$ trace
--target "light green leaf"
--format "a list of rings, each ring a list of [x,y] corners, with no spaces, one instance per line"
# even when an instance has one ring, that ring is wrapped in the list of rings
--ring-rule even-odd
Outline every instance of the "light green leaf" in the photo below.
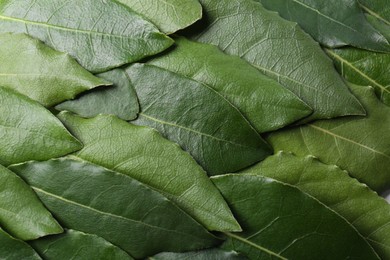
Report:
[[[105,260],[109,259],[112,260],[126,260],[134,259],[125,252],[102,238],[95,235],[87,234],[79,231],[71,230],[67,230],[64,234],[42,238],[31,242],[32,247],[43,257],[48,260],[73,259],[86,260],[84,259]]]
[[[376,1],[370,0],[357,0],[360,4],[361,8],[369,14],[375,17],[380,20],[384,23],[390,26],[390,6],[387,0],[374,0]]]
[[[390,47],[389,43],[383,35],[372,27],[365,17],[357,1],[358,0],[256,0],[262,3],[265,8],[278,12],[285,19],[296,22],[317,41],[326,46],[331,48],[349,45],[369,50],[385,52],[390,52]]]
[[[154,260],[209,260],[243,260],[248,259],[242,255],[241,255],[234,251],[225,251],[217,248],[213,248],[213,249],[204,250],[200,251],[196,251],[184,253],[176,253],[164,252],[149,258],[147,259]]]
[[[66,113],[60,113],[59,117],[71,131],[86,145],[76,156],[86,160],[127,175],[138,180],[165,195],[185,211],[210,230],[223,231],[233,230],[237,231],[241,230],[219,192],[213,185],[205,173],[188,154],[181,150],[179,146],[165,139],[152,129],[133,125],[111,116],[101,116],[91,119],[85,119]]]
[[[350,85],[352,89],[367,109],[368,117],[349,117],[331,120],[326,120],[320,121],[300,127],[279,131],[271,134],[268,139],[276,151],[282,150],[286,151],[290,151],[300,156],[313,155],[317,157],[324,163],[337,165],[346,170],[354,177],[366,184],[376,191],[382,191],[390,187],[390,137],[389,133],[390,125],[390,108],[379,101],[376,97],[373,88]]]
[[[39,260],[41,259],[39,255],[27,244],[24,242],[20,240],[15,239],[5,232],[0,228],[0,259],[9,260],[19,259],[28,260]]]
[[[48,211],[44,207],[30,187],[21,179],[17,175],[0,165],[0,225],[15,237],[24,240],[29,240],[36,239],[43,236],[60,233],[63,231],[61,227]]]
[[[163,51],[173,43],[171,39],[160,33],[156,27],[136,13],[113,0],[70,0],[66,1],[60,0],[6,0],[0,2],[0,32],[8,32],[25,33],[39,39],[58,51],[67,52],[89,71],[102,72],[143,58]]]
[[[216,47],[211,45],[193,42],[181,37],[175,39],[176,45],[173,50],[150,61],[148,63],[168,70],[190,78],[212,88],[223,96],[241,111],[259,133],[278,129],[309,115],[313,112],[307,105],[291,92],[272,79],[264,75],[253,67],[248,63],[238,57],[227,55],[222,52]]]
[[[76,151],[82,148],[80,142],[73,137],[63,126],[59,120],[37,102],[30,99],[10,89],[0,87],[0,164],[7,166],[11,164],[32,160],[44,160],[65,155]]]
[[[194,34],[195,27],[189,33],[195,39],[201,42],[214,44],[227,53],[238,56],[247,61],[270,77],[275,79],[298,96],[315,111],[306,121],[348,115],[364,115],[364,110],[357,100],[349,91],[347,87],[335,70],[332,63],[313,39],[301,30],[297,24],[282,19],[275,13],[267,11],[258,3],[252,0],[199,0],[204,7],[205,17],[203,24],[199,24],[200,30]]]
[[[201,83],[180,75],[152,65],[136,64],[127,68],[126,71],[137,93],[141,109],[139,117],[133,122],[138,125],[145,125],[155,128],[164,136],[180,145],[184,150],[189,152],[202,167],[211,175],[237,171],[263,159],[271,153],[269,147],[238,110],[219,94],[209,87]]]
[[[139,105],[137,95],[126,74],[123,69],[116,69],[97,75],[100,77],[114,83],[113,87],[92,90],[83,94],[82,96],[75,100],[67,101],[56,106],[56,109],[61,111],[64,110],[70,111],[78,114],[84,117],[93,117],[99,114],[113,114],[124,120],[132,120],[136,118],[139,111]]]
[[[136,258],[142,258],[165,250],[175,252],[195,250],[213,246],[219,241],[200,225],[161,194],[148,188],[144,185],[129,177],[86,162],[68,159],[56,159],[44,162],[30,162],[13,166],[11,169],[22,177],[36,192],[44,204],[56,217],[64,227],[97,235],[118,246]]]
[[[142,15],[155,24],[159,29],[165,33],[169,34],[173,33],[190,25],[202,17],[202,7],[198,1],[198,0],[128,0],[117,0],[120,2],[129,7],[136,12]]]
[[[281,182],[291,185],[312,196],[332,209],[354,226],[357,230],[376,251],[379,256],[383,259],[390,259],[390,205],[382,198],[372,191],[365,185],[350,177],[348,173],[335,166],[327,165],[323,164],[312,156],[308,156],[304,158],[297,157],[283,152],[280,152],[274,156],[269,157],[262,162],[242,172],[242,174],[258,174],[266,177],[273,178]]]
[[[234,250],[245,255],[250,259],[318,259],[319,255],[323,259],[359,259],[366,260],[379,258],[370,246],[347,221],[332,210],[314,198],[291,186],[272,179],[256,175],[243,175],[238,174],[213,177],[212,180],[221,191],[244,230],[242,233],[227,233],[227,241],[222,245],[222,249]]]

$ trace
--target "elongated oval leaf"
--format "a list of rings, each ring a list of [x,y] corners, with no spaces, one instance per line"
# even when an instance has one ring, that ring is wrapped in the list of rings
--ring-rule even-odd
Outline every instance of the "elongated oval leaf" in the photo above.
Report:
[[[66,54],[55,51],[42,43],[23,34],[0,34],[0,53],[1,61],[4,65],[0,69],[0,85],[11,88],[48,107],[73,98],[78,94],[84,91],[100,86],[106,86],[111,84],[107,81],[96,77],[84,69],[75,61]]]
[[[157,192],[152,190],[135,180],[125,175],[110,171],[101,167],[81,161],[68,159],[59,159],[43,162],[33,162],[12,166],[12,170],[16,172],[33,188],[45,205],[56,217],[64,227],[98,235],[123,249],[131,255],[137,258],[142,258],[165,250],[174,252],[200,249],[215,245],[217,240],[200,225],[178,208],[169,200]]]
[[[198,1],[199,0],[141,0],[143,1],[135,0],[117,0],[120,2],[129,7],[133,10],[141,14],[156,25],[157,27],[165,33],[169,34],[173,33],[190,25],[202,17],[202,7]]]
[[[390,52],[390,47],[389,43],[383,35],[372,27],[365,17],[357,1],[358,0],[259,0],[265,8],[278,12],[284,18],[296,22],[317,41],[326,46],[331,47],[338,47],[348,45],[370,50],[386,52]]]
[[[390,26],[389,24],[384,22],[379,18],[374,16],[367,13],[365,15],[367,19],[376,30],[378,30],[390,43]]]
[[[139,111],[139,105],[137,95],[126,74],[123,69],[117,69],[97,75],[100,77],[114,83],[114,87],[99,89],[95,89],[82,95],[82,96],[75,100],[67,101],[56,106],[56,110],[65,110],[73,112],[85,117],[93,117],[102,114],[113,114],[124,120],[132,120],[136,118]]]
[[[243,60],[237,57],[224,54],[216,47],[211,45],[193,42],[181,37],[175,39],[177,43],[173,51],[149,61],[148,63],[191,78],[212,88],[218,92],[239,109],[259,133],[278,129],[296,121],[311,114],[312,110],[296,96],[291,92],[272,79],[264,75]]]
[[[382,22],[390,26],[390,8],[389,4],[387,0],[378,0],[374,1],[370,0],[358,0],[362,9],[371,15],[377,18],[378,19]]]
[[[100,72],[129,63],[160,52],[172,45],[172,40],[160,33],[156,27],[128,8],[112,0],[71,0],[67,1],[59,0],[6,0],[0,2],[0,32],[11,32],[26,33],[44,42],[58,51],[65,52],[76,58],[79,63],[88,70],[95,72]]]
[[[296,188],[262,176],[250,175],[227,175],[211,178],[221,191],[245,231],[237,234],[227,233],[228,240],[221,247],[225,249],[238,251],[252,259],[316,259],[320,256],[324,256],[324,259],[379,259],[368,243],[360,236],[352,226],[336,213],[317,200]]]
[[[241,230],[222,197],[205,173],[188,154],[183,151],[175,144],[165,139],[155,131],[149,128],[137,126],[128,123],[111,116],[101,116],[91,119],[85,119],[66,113],[60,113],[59,117],[65,124],[85,145],[83,149],[75,155],[83,159],[130,176],[153,188],[166,196],[210,230],[223,231],[233,230],[237,231]]]
[[[332,64],[314,40],[304,32],[294,23],[284,20],[275,13],[267,11],[258,3],[252,0],[199,0],[204,7],[205,17],[199,31],[194,34],[192,30],[189,34],[195,39],[201,42],[214,44],[229,54],[239,56],[269,76],[277,80],[283,85],[297,95],[315,111],[306,121],[317,119],[331,118],[346,115],[361,115],[365,113],[358,101],[349,91],[347,87],[335,70]]]
[[[355,179],[349,177],[348,173],[333,165],[325,165],[312,156],[302,158],[283,152],[279,153],[266,159],[262,162],[242,172],[248,174],[257,174],[274,179],[293,186],[314,197],[332,209],[346,219],[371,245],[382,259],[390,259],[390,205],[382,198]]]
[[[87,234],[79,231],[71,230],[67,230],[66,233],[59,235],[42,238],[31,242],[32,247],[43,257],[48,260],[53,259],[77,259],[82,260],[89,259],[104,260],[108,259],[115,260],[126,260],[134,259],[125,252],[102,238],[95,235]]]
[[[324,163],[337,165],[346,170],[354,177],[366,184],[376,191],[382,191],[390,187],[390,137],[389,133],[390,125],[390,108],[379,101],[375,95],[373,89],[359,86],[351,86],[354,92],[365,106],[369,116],[358,118],[354,117],[320,121],[300,127],[280,131],[271,134],[268,139],[276,150],[291,151],[300,156],[313,155],[319,158]]]
[[[16,259],[37,260],[41,259],[39,255],[26,243],[20,240],[18,240],[12,237],[1,229],[0,230],[0,259],[11,259],[9,260]]]
[[[32,240],[47,235],[60,233],[63,231],[61,227],[57,222],[41,203],[35,194],[27,184],[14,173],[0,165],[0,225],[15,237],[24,240]]]
[[[60,121],[56,118],[47,110],[38,103],[10,89],[0,87],[0,164],[7,166],[11,164],[32,160],[46,160],[54,157],[58,157],[81,149],[81,145],[63,126]]]
[[[137,93],[141,109],[139,116],[133,123],[140,125],[146,125],[157,129],[162,135],[179,144],[194,157],[197,162],[211,175],[222,174],[231,171],[237,171],[263,159],[271,152],[268,146],[235,107],[228,102],[219,94],[207,86],[183,76],[155,66],[137,64],[127,68],[126,71]]]
[[[150,258],[150,260],[173,260],[177,259],[177,260],[181,259],[182,260],[215,260],[241,260],[248,259],[242,255],[241,255],[234,251],[227,251],[215,248],[214,249],[210,249],[206,250],[198,251],[183,253],[173,253],[167,252],[161,253]]]

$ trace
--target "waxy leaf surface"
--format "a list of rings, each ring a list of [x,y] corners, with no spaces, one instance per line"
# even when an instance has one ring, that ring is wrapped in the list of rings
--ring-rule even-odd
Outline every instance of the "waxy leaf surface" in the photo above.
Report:
[[[82,146],[65,128],[59,120],[37,102],[10,89],[0,87],[0,164],[7,166],[11,164],[33,160],[46,160],[55,157],[59,157],[79,150]]]
[[[44,204],[56,217],[64,227],[97,235],[118,246],[136,258],[142,258],[165,250],[173,252],[195,250],[213,246],[218,242],[216,238],[164,196],[128,176],[108,170],[102,167],[81,161],[69,159],[57,159],[44,162],[30,162],[12,167],[13,171],[17,172],[36,192]]]
[[[85,119],[62,112],[59,116],[65,124],[84,144],[84,148],[75,155],[80,158],[130,176],[149,186],[163,194],[173,201],[181,208],[210,230],[222,231],[235,230],[241,230],[222,197],[200,166],[185,152],[177,145],[165,139],[156,131],[151,128],[136,126],[111,116],[101,116],[91,119]]]
[[[20,240],[18,240],[12,237],[7,233],[1,229],[0,230],[0,259],[9,260],[17,259],[30,260],[40,260],[41,258],[28,244]]]
[[[172,260],[176,259],[185,260],[238,260],[243,260],[248,259],[242,255],[241,255],[234,251],[227,251],[216,248],[212,249],[210,249],[199,251],[190,252],[182,253],[173,253],[167,252],[161,253],[150,258],[150,260]]]
[[[374,1],[370,0],[357,0],[360,4],[361,8],[369,14],[380,20],[380,21],[389,26],[390,26],[390,6],[388,1],[386,0],[378,0]]]
[[[141,16],[113,0],[71,0],[67,1],[59,0],[6,0],[0,2],[0,32],[8,32],[25,33],[39,39],[58,51],[69,53],[87,70],[95,72],[102,72],[143,58],[163,51],[173,43],[171,39],[160,33],[156,27]]]

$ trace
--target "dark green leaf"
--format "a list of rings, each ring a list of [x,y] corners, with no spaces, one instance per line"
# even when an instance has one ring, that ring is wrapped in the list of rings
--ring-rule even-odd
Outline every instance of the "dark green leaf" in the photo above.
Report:
[[[368,21],[372,24],[374,28],[378,30],[389,42],[390,40],[390,25],[387,23],[386,23],[374,16],[369,14],[366,14],[366,17]]]
[[[9,260],[16,260],[18,259],[23,260],[39,260],[41,259],[37,253],[27,244],[24,242],[20,240],[18,240],[12,237],[1,229],[0,230],[0,259]]]
[[[382,21],[384,23],[388,25],[390,25],[390,6],[388,0],[374,0],[376,1],[370,0],[358,0],[362,9],[371,15]]]
[[[151,260],[176,260],[174,259],[181,260],[243,260],[248,259],[242,255],[241,255],[234,251],[225,251],[220,249],[214,248],[215,249],[210,249],[201,251],[197,251],[184,253],[167,253],[169,252],[159,254],[149,258]]]

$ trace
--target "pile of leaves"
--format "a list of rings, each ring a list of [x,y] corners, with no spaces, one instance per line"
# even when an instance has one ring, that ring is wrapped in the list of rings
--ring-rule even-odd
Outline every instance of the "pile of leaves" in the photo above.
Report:
[[[198,0],[1,0],[0,8],[0,259],[212,259],[390,259],[390,205],[380,195],[390,187],[390,2],[384,0]]]

